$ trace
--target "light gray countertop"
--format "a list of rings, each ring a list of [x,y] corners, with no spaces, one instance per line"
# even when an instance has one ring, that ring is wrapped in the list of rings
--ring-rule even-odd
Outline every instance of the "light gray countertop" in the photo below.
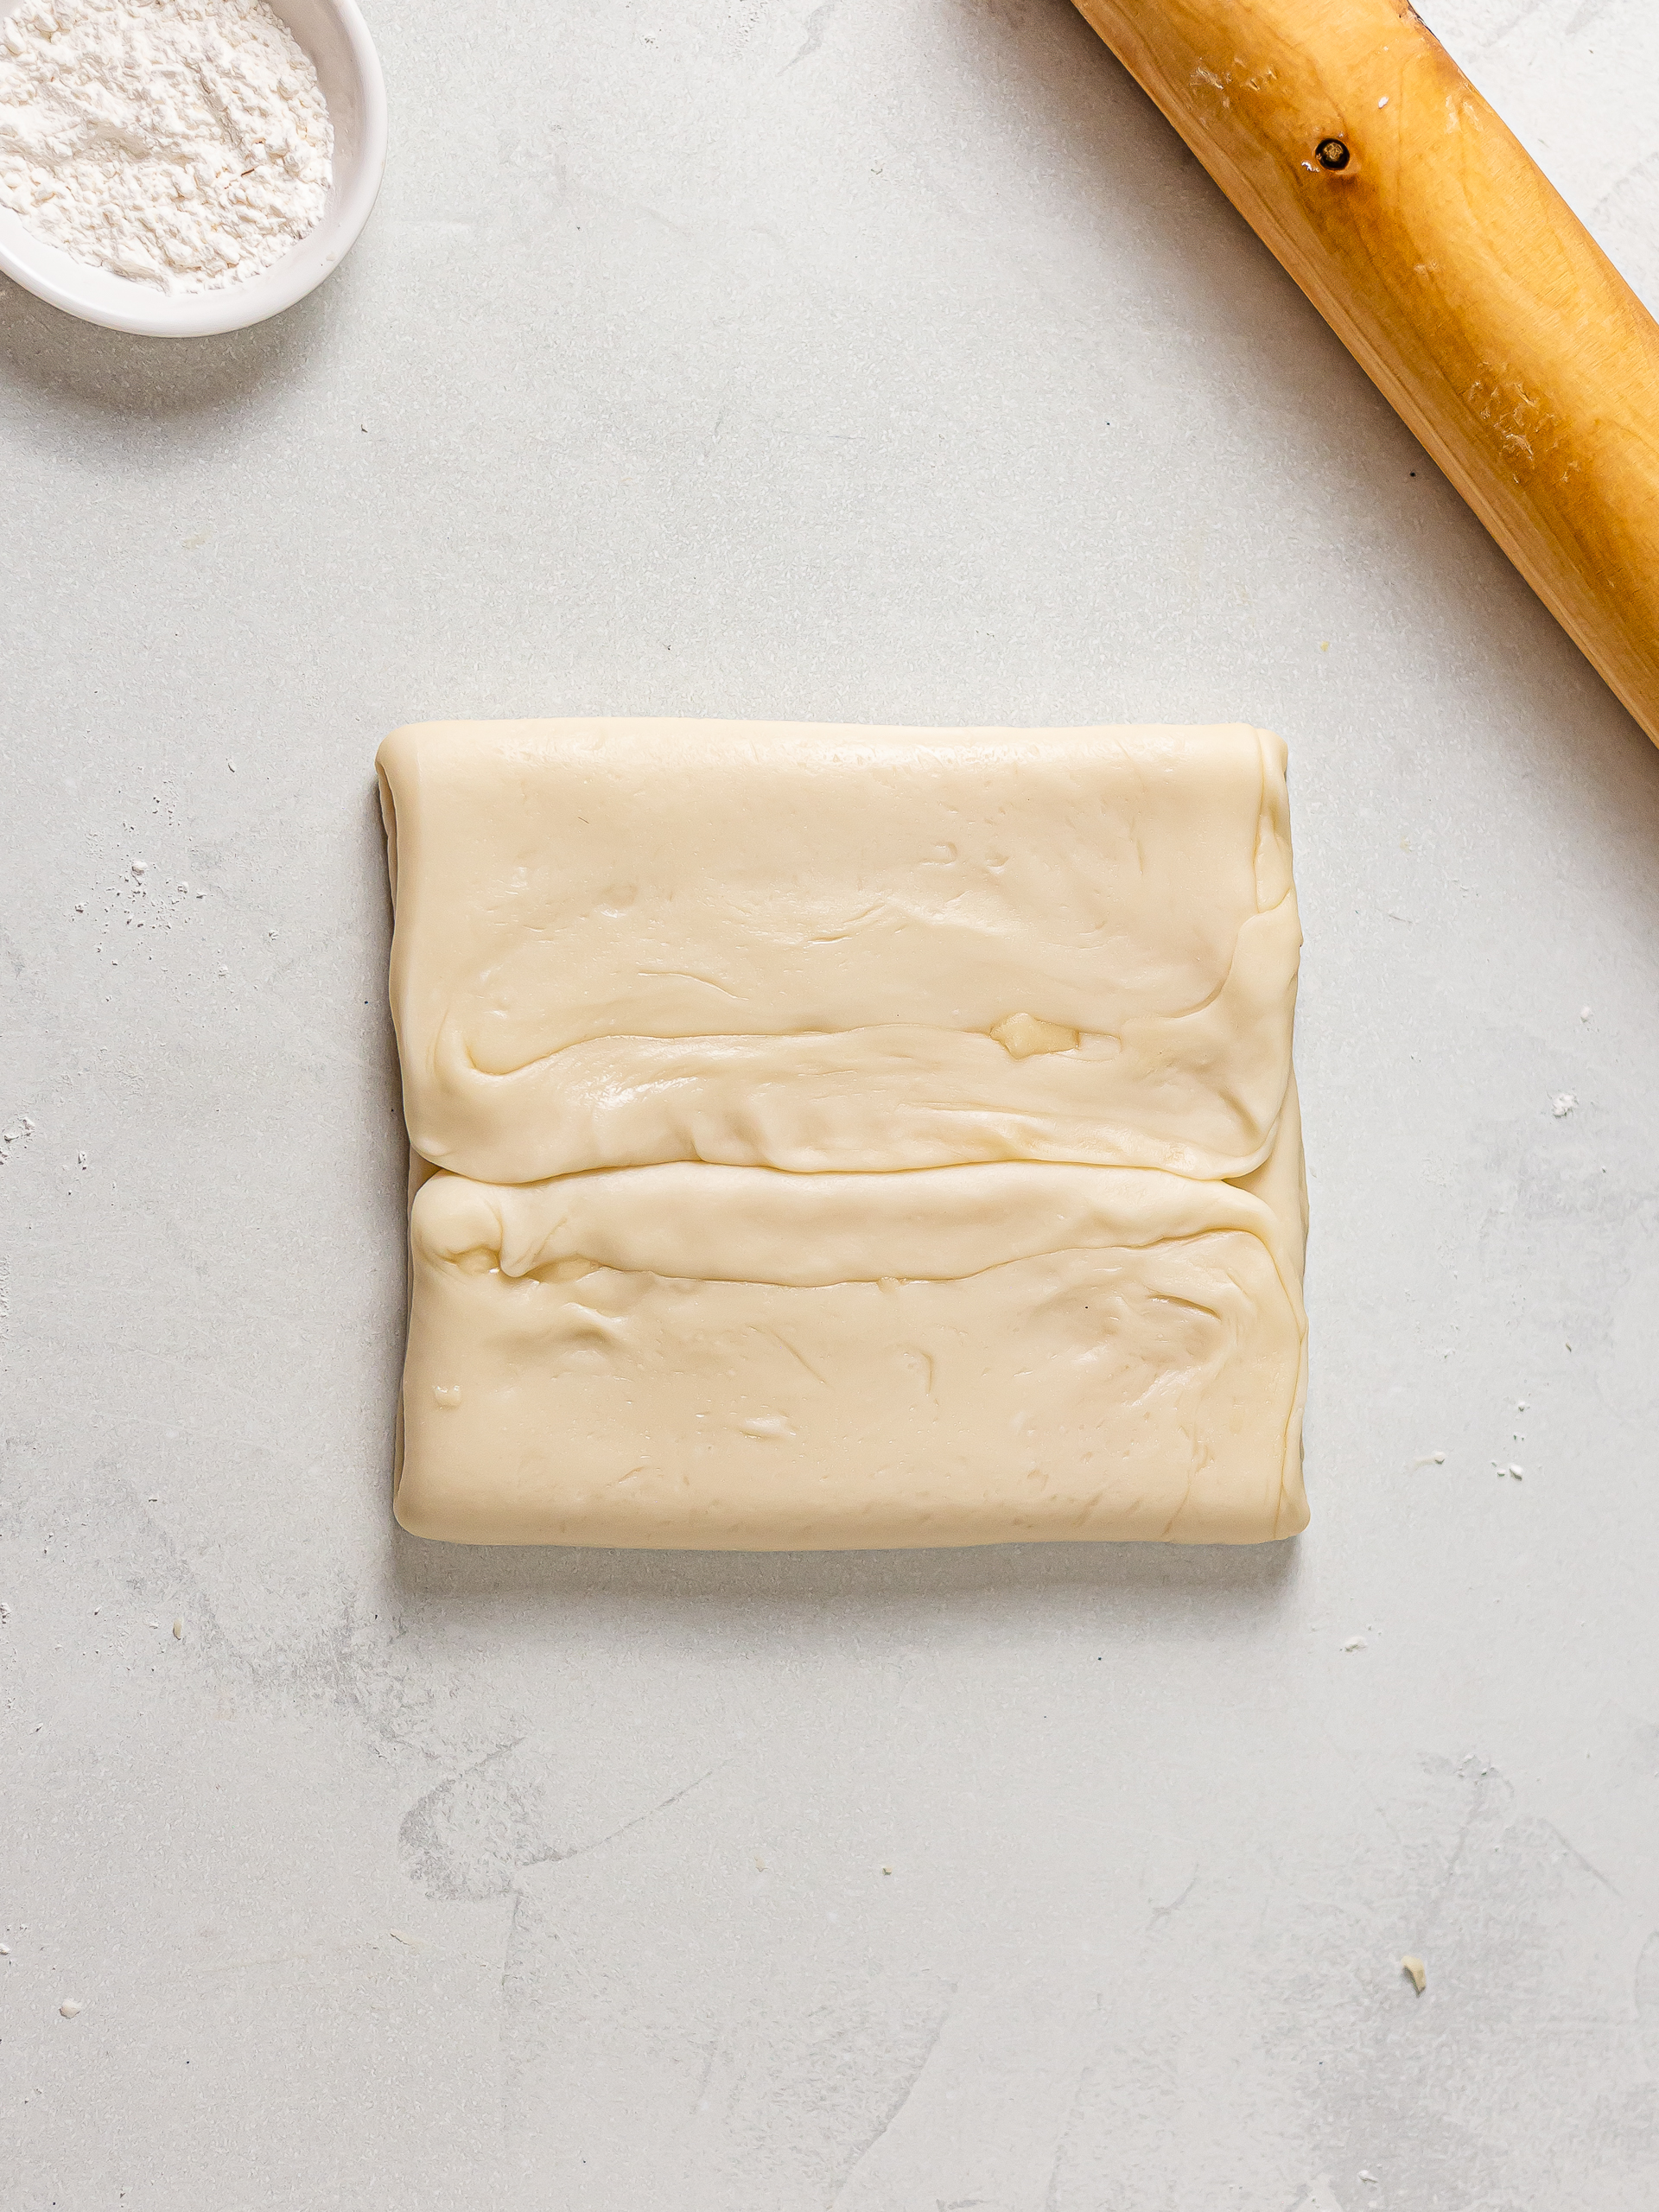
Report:
[[[394,151],[379,211],[342,272],[287,317],[238,337],[169,346],[83,327],[0,283],[0,704],[6,751],[3,1567],[7,1858],[0,2020],[16,2212],[438,2212],[477,2203],[568,2212],[1646,2212],[1659,2195],[1659,760],[1336,342],[1065,0],[564,0],[458,11],[411,0],[376,9]],[[387,1505],[403,1297],[401,1129],[383,981],[389,924],[371,753],[404,719],[594,711],[918,722],[1252,719],[1289,741],[1306,951],[1299,1044],[1313,1205],[1307,1535],[1243,1554],[1084,1547],[820,1558],[463,1553],[401,1537]],[[1430,20],[1659,304],[1659,20],[1648,0],[1438,0]]]

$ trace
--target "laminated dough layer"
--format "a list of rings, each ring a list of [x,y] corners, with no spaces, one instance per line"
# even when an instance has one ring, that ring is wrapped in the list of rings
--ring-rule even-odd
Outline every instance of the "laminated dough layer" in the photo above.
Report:
[[[424,1160],[486,1182],[521,1183],[592,1168],[693,1160],[814,1173],[1020,1160],[1152,1167],[1208,1179],[1248,1174],[1268,1156],[1287,1090],[1299,943],[1281,741],[1249,728],[913,731],[802,725],[595,720],[417,725],[394,733],[378,755],[396,904],[391,987],[411,1144]]]
[[[419,1190],[410,1214],[413,1290],[397,1514],[414,1533],[457,1541],[761,1549],[1137,1538],[1240,1543],[1291,1535],[1306,1524],[1299,1453],[1304,1332],[1300,1293],[1300,1165],[1280,1149],[1262,1194],[1149,1170],[1008,1163],[872,1175],[797,1176],[763,1169],[677,1163],[512,1187],[437,1174]]]

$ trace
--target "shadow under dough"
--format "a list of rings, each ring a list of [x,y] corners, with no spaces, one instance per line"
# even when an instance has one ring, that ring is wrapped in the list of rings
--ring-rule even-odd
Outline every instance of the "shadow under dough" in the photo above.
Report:
[[[1017,1593],[1099,1599],[1133,1611],[1145,1601],[1165,1606],[1172,1597],[1202,1612],[1273,1610],[1288,1596],[1299,1570],[1300,1539],[1249,1546],[1187,1546],[1141,1543],[1041,1543],[931,1549],[773,1553],[609,1550],[574,1547],[473,1547],[429,1541],[390,1528],[391,1579],[401,1595],[410,1603],[487,1601],[493,1619],[515,1600],[537,1610],[556,1596],[563,1610],[584,1598],[635,1605],[643,1611],[710,1613],[750,1609],[806,1612],[852,1601],[866,1608],[966,1610]]]

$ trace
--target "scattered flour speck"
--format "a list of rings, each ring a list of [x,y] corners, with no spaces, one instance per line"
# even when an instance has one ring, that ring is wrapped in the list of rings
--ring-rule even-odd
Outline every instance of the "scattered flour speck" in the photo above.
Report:
[[[221,288],[263,271],[317,224],[332,184],[333,130],[314,65],[264,0],[27,0],[0,28],[0,200],[37,234],[81,262],[180,295]]]

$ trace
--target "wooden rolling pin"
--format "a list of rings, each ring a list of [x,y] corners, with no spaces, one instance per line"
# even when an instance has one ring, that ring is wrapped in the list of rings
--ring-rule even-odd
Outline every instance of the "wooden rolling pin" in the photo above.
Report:
[[[1516,139],[1404,0],[1076,0],[1076,3],[1313,303],[1646,732],[1659,744],[1659,327]]]

